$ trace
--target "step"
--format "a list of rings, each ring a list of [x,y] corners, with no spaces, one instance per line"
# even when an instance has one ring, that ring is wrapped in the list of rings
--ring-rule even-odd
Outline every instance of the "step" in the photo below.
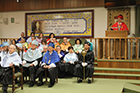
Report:
[[[96,62],[94,62],[94,65],[98,65],[98,63]]]
[[[122,60],[118,59],[97,59],[97,63],[98,61],[101,62],[140,62],[140,60],[124,60],[120,59]]]
[[[124,86],[123,90],[124,92],[123,93],[127,92],[130,93],[140,93],[140,86],[132,84],[133,83],[126,83]]]
[[[98,75],[103,76],[101,75],[108,76],[123,76],[136,77],[140,77],[140,74],[126,74],[114,73],[96,73],[95,71],[94,75]]]
[[[136,72],[140,72],[140,69],[127,68],[105,68],[101,67],[103,68],[98,67],[94,67],[94,70],[98,71],[96,70],[101,71],[123,71]]]

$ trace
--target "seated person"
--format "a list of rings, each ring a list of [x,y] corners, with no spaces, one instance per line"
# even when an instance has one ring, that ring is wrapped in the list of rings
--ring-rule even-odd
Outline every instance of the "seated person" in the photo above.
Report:
[[[60,61],[60,59],[56,51],[53,50],[54,46],[54,44],[53,43],[49,43],[48,47],[48,51],[46,53],[43,57],[42,61],[43,63],[42,62],[41,67],[37,70],[36,77],[39,77],[39,81],[41,82],[36,85],[39,86],[43,85],[43,76],[45,72],[45,69],[47,69],[47,75],[49,75],[50,79],[50,83],[48,87],[52,87],[55,83],[55,80],[57,76],[58,72],[56,65],[56,63]]]
[[[85,67],[85,79],[88,78],[88,82],[90,85],[91,81],[91,78],[93,74],[94,70],[93,61],[94,63],[94,54],[90,49],[90,43],[89,42],[85,42],[84,47],[85,51],[87,52],[85,56],[85,63],[83,62],[83,58],[82,53],[80,56],[79,54],[79,59],[78,64],[76,64],[74,71],[74,75],[79,78],[77,83],[81,83],[83,79],[83,67]]]
[[[46,46],[46,40],[44,38],[41,42],[40,46],[37,48],[42,52],[43,51],[43,47]]]
[[[1,73],[0,77],[0,81],[2,84],[3,93],[7,93],[7,89],[9,84],[12,84],[13,72],[12,68],[10,67],[14,66],[12,65],[19,66],[19,64],[23,64],[22,63],[21,59],[17,53],[16,51],[15,53],[16,47],[13,45],[12,44],[9,48],[9,53],[2,59],[1,64],[1,69],[2,73],[1,71],[0,75]]]
[[[3,42],[2,47],[3,50],[1,52],[1,61],[3,59],[6,54],[7,56],[9,44],[8,42]]]
[[[32,41],[31,37],[35,37],[35,33],[33,32],[31,32],[30,36],[27,40],[28,45],[31,41],[32,43]]]
[[[88,41],[86,41],[90,43],[90,50],[93,51],[93,46],[92,42]]]
[[[16,51],[19,55],[22,59],[22,44],[21,43],[17,43],[16,46]]]
[[[38,37],[35,39],[37,40],[40,45],[41,43],[41,42],[44,38],[44,37],[43,33],[40,33]]]
[[[22,45],[23,56],[27,51],[27,49],[25,45]]]
[[[21,44],[26,46],[27,49],[28,47],[28,43],[24,41],[26,40],[23,38],[22,37],[20,42]]]
[[[60,45],[59,41],[58,43],[56,39],[57,38],[53,38],[53,42],[55,46],[54,50],[56,50],[56,47]]]
[[[11,45],[16,45],[16,43],[17,43],[15,39],[12,39],[11,41]]]
[[[35,76],[37,70],[39,65],[40,60],[41,62],[42,54],[41,52],[38,48],[37,50],[38,43],[35,39],[33,42],[32,40],[31,47],[31,48],[27,50],[28,51],[24,54],[23,59],[23,74],[25,75],[29,74],[26,72],[29,72],[30,76],[30,83],[29,87],[33,87],[34,86]]]
[[[46,44],[43,48],[42,55],[44,56],[48,50],[48,46]]]
[[[60,61],[58,65],[58,77],[61,77],[59,78],[64,77],[60,70],[61,69],[59,65],[63,64],[63,59],[65,55],[61,49],[61,47],[59,46],[56,47],[56,52],[57,52],[60,58]]]
[[[49,37],[46,41],[47,45],[49,45],[49,43],[53,42],[53,38],[55,38],[55,34],[54,33],[50,33],[49,36]]]
[[[37,37],[33,36],[31,38],[32,41],[36,40],[36,38]],[[32,42],[31,41],[28,45],[28,50],[31,46]]]
[[[27,38],[25,37],[24,36],[24,31],[23,33],[22,31],[21,36],[17,41],[17,43],[20,43],[21,42],[21,38],[24,38],[26,43]]]
[[[63,39],[63,43],[59,46],[61,46],[61,50],[65,53],[68,52],[68,47],[71,46],[70,41],[69,43],[66,37],[64,37]]]
[[[65,74],[72,76],[73,76],[73,72],[75,65],[74,66],[75,61],[78,61],[78,57],[77,56],[73,51],[73,47],[69,46],[71,47],[68,47],[68,49],[69,53],[65,55],[63,63],[59,65],[60,70],[63,75],[61,76],[65,77],[66,75]]]
[[[82,42],[79,38],[75,40],[75,45],[73,46],[74,50],[74,52],[78,54],[79,52],[80,54],[83,49],[83,47]]]

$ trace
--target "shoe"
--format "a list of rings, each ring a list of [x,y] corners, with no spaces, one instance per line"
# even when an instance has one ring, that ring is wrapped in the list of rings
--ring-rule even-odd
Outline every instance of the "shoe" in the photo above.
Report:
[[[88,80],[88,84],[91,84],[91,80],[89,78]]]
[[[37,84],[37,86],[41,86],[45,84],[42,82],[41,82]]]
[[[3,90],[3,93],[7,93],[7,90]]]
[[[50,83],[48,87],[50,88],[53,87],[54,84],[52,84]]]
[[[77,83],[81,83],[82,81],[80,78],[77,82]]]
[[[34,86],[34,82],[32,81],[31,80],[29,87],[33,87]]]

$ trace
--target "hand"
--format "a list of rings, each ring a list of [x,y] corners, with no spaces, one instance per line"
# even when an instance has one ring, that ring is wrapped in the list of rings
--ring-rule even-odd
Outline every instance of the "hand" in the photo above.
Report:
[[[72,61],[68,62],[71,64],[74,64],[74,62]]]
[[[47,66],[48,70],[50,67],[51,66]]]
[[[25,63],[21,64],[24,65],[25,65]]]
[[[78,54],[79,52],[80,51],[75,52]]]
[[[66,61],[63,61],[63,63],[66,63]]]
[[[87,63],[82,62],[82,66],[84,67],[88,64]]]
[[[48,67],[44,65],[43,68],[47,68]]]
[[[15,64],[11,63],[10,66],[11,67]]]
[[[28,66],[33,66],[35,64],[31,64]]]

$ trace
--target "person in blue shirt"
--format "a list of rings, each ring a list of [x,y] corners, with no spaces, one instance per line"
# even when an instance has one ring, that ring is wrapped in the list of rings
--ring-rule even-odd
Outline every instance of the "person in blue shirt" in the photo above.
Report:
[[[20,43],[21,42],[21,38],[24,38],[26,43],[27,38],[24,36],[24,32],[21,32],[21,36],[17,41],[17,43]]]
[[[51,42],[52,43],[49,43],[48,47],[48,51],[46,53],[43,57],[41,67],[37,70],[36,77],[36,78],[39,77],[39,84],[38,82],[37,86],[40,86],[44,84],[43,81],[43,76],[45,72],[45,69],[47,69],[47,75],[49,75],[50,79],[50,83],[48,87],[52,87],[55,83],[55,80],[57,76],[58,72],[58,70],[56,66],[56,62],[57,64],[60,60],[59,56],[55,50],[53,50],[54,46],[55,45]]]

